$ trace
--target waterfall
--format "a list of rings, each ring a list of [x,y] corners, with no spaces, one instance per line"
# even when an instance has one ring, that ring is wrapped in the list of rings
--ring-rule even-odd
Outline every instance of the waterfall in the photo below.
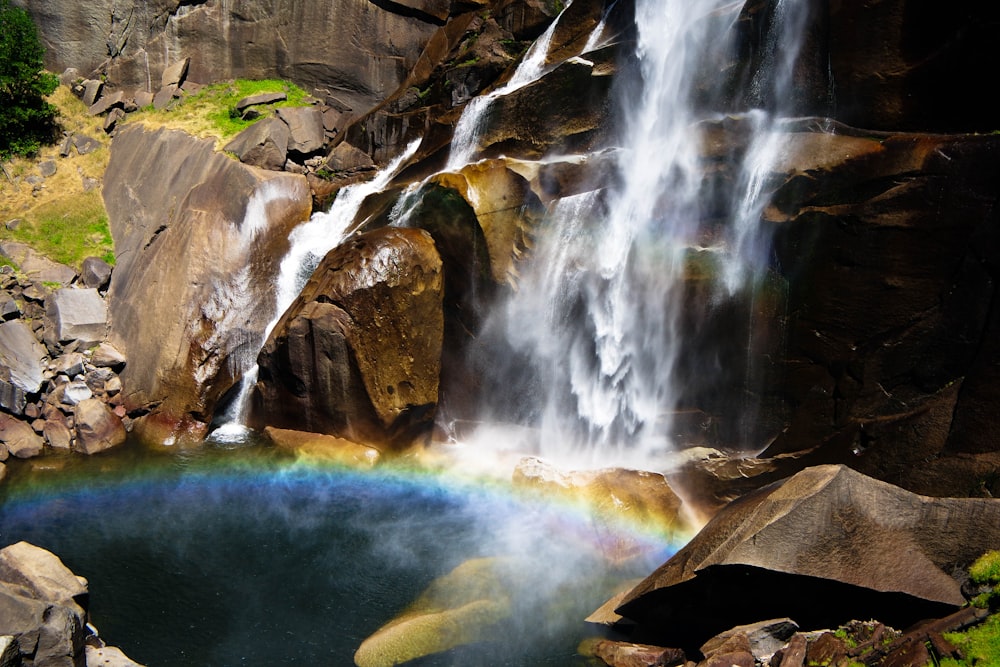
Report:
[[[488,356],[497,396],[487,396],[483,419],[527,423],[537,429],[535,448],[541,455],[575,465],[648,465],[676,448],[675,416],[685,400],[684,377],[715,374],[720,354],[697,358],[684,334],[683,310],[690,291],[688,277],[694,265],[710,267],[716,287],[709,295],[721,300],[737,295],[767,265],[767,243],[757,224],[764,204],[769,170],[781,145],[774,129],[791,82],[808,3],[780,0],[774,9],[779,36],[767,45],[768,76],[754,78],[742,99],[765,109],[748,109],[744,121],[752,130],[746,156],[727,192],[711,194],[723,200],[726,210],[721,231],[717,212],[706,211],[706,178],[702,161],[700,122],[722,120],[711,101],[724,98],[723,83],[706,82],[701,75],[721,50],[729,49],[740,5],[727,0],[636,0],[636,83],[618,86],[621,135],[614,184],[605,190],[557,200],[551,207],[531,265],[523,274],[519,289],[488,324],[483,336],[489,346],[500,342],[510,366],[498,369],[497,355]]]
[[[546,60],[551,43],[560,19],[571,4],[570,0],[545,31],[529,48],[506,84],[486,94],[475,97],[467,103],[455,128],[448,160],[445,171],[456,171],[473,161],[489,110],[494,100],[514,92],[536,81],[547,71]]]
[[[272,317],[255,345],[247,346],[254,351],[254,359],[244,361],[242,377],[236,395],[220,420],[220,425],[211,432],[210,439],[218,443],[240,443],[246,439],[249,432],[247,425],[250,394],[257,380],[258,370],[256,355],[283,314],[298,295],[324,256],[343,241],[355,225],[357,214],[367,197],[384,189],[399,170],[416,151],[421,143],[419,139],[411,142],[403,152],[378,172],[371,180],[344,187],[339,191],[329,210],[313,214],[309,221],[296,227],[289,236],[289,249],[280,264],[279,273],[275,283],[275,307]]]

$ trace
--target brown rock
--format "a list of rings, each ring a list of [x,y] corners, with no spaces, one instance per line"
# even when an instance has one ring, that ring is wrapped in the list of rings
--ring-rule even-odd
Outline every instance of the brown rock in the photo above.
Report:
[[[59,421],[46,420],[43,425],[42,434],[47,444],[56,449],[70,450],[72,443],[72,434],[65,424]]]
[[[789,616],[804,626],[835,627],[856,616],[884,619],[895,626],[907,626],[920,618],[937,616],[965,603],[957,582],[948,573],[1000,542],[1000,500],[926,498],[866,477],[843,466],[817,466],[740,498],[714,517],[690,543],[629,594],[617,612],[645,627],[669,628],[689,638],[713,634],[708,627],[728,627],[762,617]],[[712,593],[738,584],[746,606],[730,597],[723,600]],[[673,644],[670,636],[657,639]]]
[[[277,118],[268,118],[255,123],[241,132],[225,146],[224,150],[235,154],[244,163],[265,169],[281,171],[284,167],[289,146],[290,133],[289,126]]]
[[[600,640],[595,643],[592,649],[593,655],[612,667],[670,667],[684,664],[686,657],[683,651],[679,649],[606,640]]]
[[[88,592],[86,580],[70,571],[57,556],[46,550],[26,542],[22,541],[0,549],[0,582],[21,587],[28,590],[32,598],[72,607],[83,617],[88,603]]]
[[[307,182],[303,177],[253,169],[215,152],[212,140],[199,140],[179,131],[151,131],[127,124],[114,138],[103,193],[118,257],[107,297],[113,325],[109,342],[130,360],[121,372],[125,407],[130,411],[157,404],[162,426],[174,419],[182,431],[186,422],[208,423],[217,400],[249,365],[274,309],[273,285],[291,228],[308,217],[312,207]],[[165,319],[161,315],[168,310],[177,316]]]
[[[0,439],[5,445],[10,454],[17,458],[25,459],[40,455],[43,451],[44,441],[32,428],[29,424],[2,413],[0,413]]]
[[[286,107],[277,109],[277,116],[289,127],[289,135],[287,143],[287,150],[305,154],[312,153],[322,148],[325,142],[325,130],[323,124],[323,115],[321,109],[314,107]]]
[[[86,454],[94,454],[115,447],[124,443],[127,435],[122,421],[100,399],[91,398],[82,401],[75,406],[75,421],[77,433],[76,444],[76,449]]]
[[[443,327],[441,262],[431,236],[422,230],[385,228],[355,237],[327,254],[302,292],[275,327],[260,356],[259,395],[254,414],[262,423],[303,428],[363,442],[383,443],[408,440],[430,425],[437,400]]]
[[[772,662],[774,667],[804,667],[807,648],[807,639],[805,635],[797,633],[790,640],[787,647],[780,651],[780,656],[776,653],[775,658]]]
[[[825,632],[816,639],[809,643],[806,654],[806,664],[820,664],[833,665],[846,658],[848,654],[848,648],[843,640],[828,632]]]
[[[265,435],[279,448],[293,451],[298,454],[316,460],[356,468],[371,468],[377,464],[381,456],[380,452],[376,448],[328,435],[283,429],[268,426],[264,430]]]

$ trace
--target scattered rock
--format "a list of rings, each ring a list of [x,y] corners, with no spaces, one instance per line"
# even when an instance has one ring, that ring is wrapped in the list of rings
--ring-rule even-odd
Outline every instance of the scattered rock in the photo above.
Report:
[[[91,363],[98,368],[111,368],[119,371],[126,363],[126,357],[116,348],[111,344],[107,342],[101,342],[93,351],[91,358]]]
[[[101,143],[98,140],[86,135],[77,133],[73,135],[73,143],[80,155],[85,155],[93,152],[97,150],[101,147]]]
[[[82,261],[80,276],[80,282],[85,287],[101,290],[106,288],[110,280],[112,272],[112,267],[105,261],[97,257],[87,257]]]
[[[121,419],[103,402],[95,398],[91,398],[82,401],[76,405],[75,414],[75,420],[77,433],[76,450],[88,454],[93,454],[124,444],[127,434]]]
[[[108,307],[95,288],[69,288],[57,289],[46,301],[46,316],[53,326],[47,327],[46,335],[56,342],[79,341],[82,346],[96,345],[105,339],[108,317]]]
[[[88,115],[93,116],[102,115],[107,113],[114,108],[122,108],[124,105],[124,95],[123,91],[119,90],[110,95],[103,95],[92,105],[88,109]]]
[[[5,444],[7,449],[12,456],[23,459],[35,457],[42,453],[44,441],[27,423],[0,412],[0,440]]]
[[[241,162],[269,170],[282,170],[286,162],[290,135],[290,131],[287,125],[277,118],[268,118],[255,123],[238,134],[224,147],[225,151],[234,153]]]
[[[165,88],[169,86],[180,86],[183,84],[189,68],[190,58],[186,57],[168,66],[163,72],[161,78],[161,88]]]
[[[261,93],[243,98],[237,101],[235,106],[236,110],[241,112],[251,106],[268,104],[286,100],[288,96],[283,92],[276,92],[272,93]]]
[[[50,177],[56,174],[57,170],[57,166],[55,160],[44,160],[38,164],[39,173],[46,178]]]
[[[83,94],[81,99],[87,107],[92,107],[97,101],[103,91],[104,86],[103,82],[99,80],[90,79],[83,82]]]

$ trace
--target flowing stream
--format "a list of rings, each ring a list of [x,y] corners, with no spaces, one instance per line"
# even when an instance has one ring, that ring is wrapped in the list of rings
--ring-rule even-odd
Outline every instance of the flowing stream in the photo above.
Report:
[[[573,465],[650,465],[676,447],[675,417],[684,407],[687,377],[710,376],[717,371],[719,353],[694,354],[697,342],[685,337],[683,319],[692,264],[710,267],[715,285],[709,296],[719,303],[745,290],[766,267],[769,244],[758,223],[766,198],[766,181],[781,144],[774,129],[789,89],[807,12],[806,3],[783,1],[776,3],[775,37],[766,46],[767,76],[753,78],[742,98],[748,101],[741,121],[750,128],[749,146],[731,186],[711,196],[723,200],[724,214],[706,211],[707,181],[701,157],[700,122],[721,120],[721,113],[711,110],[711,100],[723,98],[722,85],[705,93],[704,66],[730,47],[739,6],[727,0],[637,0],[636,9],[638,71],[633,85],[618,85],[621,134],[614,187],[563,199],[550,206],[541,241],[516,293],[492,319],[485,336],[489,345],[502,344],[513,365],[504,369],[492,354],[487,362],[498,376],[495,395],[486,395],[482,419],[494,439],[493,421],[527,422],[537,429],[535,448],[541,455]]]

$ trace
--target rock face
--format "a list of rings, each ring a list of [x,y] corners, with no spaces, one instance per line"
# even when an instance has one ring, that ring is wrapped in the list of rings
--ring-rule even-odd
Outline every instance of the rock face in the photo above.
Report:
[[[174,0],[136,1],[101,0],[83,7],[71,2],[14,2],[26,6],[36,23],[46,50],[46,66],[56,72],[72,66],[85,73],[103,72],[120,86],[155,92],[168,69],[177,62],[177,54],[190,57],[187,79],[204,82],[238,78],[284,78],[320,91],[348,109],[365,110],[396,89],[441,21],[440,8],[427,12],[434,2],[372,3],[367,0],[345,0],[334,3],[311,0],[248,1],[229,3]]]
[[[274,308],[272,283],[291,228],[308,217],[312,205],[304,177],[249,168],[214,151],[212,141],[199,141],[179,131],[147,131],[138,126],[122,128],[113,143],[103,192],[118,257],[108,296],[112,325],[111,342],[131,359],[122,378],[125,407],[130,411],[154,408],[155,418],[169,434],[177,424],[187,424],[197,435],[211,416],[216,401],[250,365]]]
[[[441,260],[430,235],[422,230],[384,228],[354,237],[327,255],[294,303],[281,318],[261,352],[255,420],[276,426],[339,435],[360,442],[382,443],[405,442],[430,425],[437,400],[443,332],[443,281]]]
[[[90,652],[107,653],[118,661],[113,664],[123,667],[140,667],[114,647],[106,647],[88,623],[88,593],[86,580],[75,575],[54,554],[26,542],[19,542],[0,549],[0,636],[12,636],[14,650],[3,649],[3,657],[13,654],[15,662],[3,664],[22,665],[26,667],[62,667],[106,664],[102,662],[89,662]]]
[[[957,567],[966,567],[984,552],[1000,543],[1000,501],[989,499],[944,499],[919,496],[840,466],[812,467],[782,482],[764,487],[733,502],[713,518],[692,541],[626,596],[617,613],[639,624],[638,635],[662,645],[689,646],[734,625],[783,616],[790,617],[802,627],[833,627],[854,617],[877,618],[904,628],[920,618],[939,616],[965,603],[960,583],[950,576]]]

